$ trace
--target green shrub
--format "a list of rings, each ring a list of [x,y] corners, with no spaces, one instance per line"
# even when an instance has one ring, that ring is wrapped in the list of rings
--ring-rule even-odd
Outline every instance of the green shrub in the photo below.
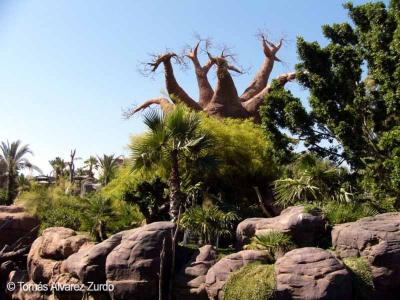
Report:
[[[59,184],[48,187],[33,184],[30,190],[21,193],[16,200],[16,203],[22,205],[32,214],[37,216],[41,223],[41,230],[51,227],[60,226],[70,228],[76,230],[90,230],[91,228],[88,216],[88,202],[79,197],[65,194],[66,183],[60,182]],[[109,233],[113,233],[130,228],[137,227],[143,219],[143,217],[135,206],[128,204],[121,200],[114,199],[109,201],[113,213],[113,217],[107,220],[107,228]]]
[[[247,265],[230,275],[224,287],[224,300],[266,300],[273,299],[276,288],[276,282],[274,269],[274,265],[270,265],[255,263]]]
[[[355,300],[365,300],[370,299],[372,293],[374,289],[373,279],[371,269],[368,263],[364,258],[358,257],[351,257],[349,258],[345,258],[343,261],[347,267],[352,277],[352,281],[354,297]]]
[[[271,231],[266,233],[260,234],[252,237],[250,244],[246,245],[244,249],[264,250],[268,251],[272,258],[275,258],[277,254],[281,254],[286,252],[294,247],[291,237],[287,234],[281,232],[275,231]]]
[[[0,189],[0,205],[5,205],[7,200],[7,193],[5,189]]]
[[[366,217],[375,215],[381,213],[393,211],[393,206],[389,203],[384,202],[377,204],[372,203],[368,202],[360,203],[345,203],[347,202],[340,203],[333,201],[329,201],[324,203],[314,203],[305,205],[305,211],[309,212],[315,209],[321,210],[328,222],[332,226],[339,224],[356,221],[359,219]]]

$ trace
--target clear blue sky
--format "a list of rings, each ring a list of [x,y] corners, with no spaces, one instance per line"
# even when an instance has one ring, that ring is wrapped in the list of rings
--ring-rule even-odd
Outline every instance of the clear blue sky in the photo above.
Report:
[[[46,173],[50,171],[49,160],[57,156],[67,159],[70,149],[77,148],[77,156],[85,158],[91,155],[112,154],[125,154],[130,134],[139,133],[143,128],[140,116],[128,121],[121,119],[121,109],[160,95],[164,90],[163,76],[159,73],[153,80],[142,76],[137,70],[138,62],[147,60],[148,54],[168,49],[180,50],[185,44],[194,42],[193,33],[211,37],[215,42],[233,46],[239,63],[246,68],[251,67],[249,73],[235,78],[240,93],[244,89],[263,59],[263,54],[254,34],[260,29],[266,29],[275,41],[283,35],[288,41],[278,55],[285,63],[276,65],[274,74],[292,71],[297,58],[295,40],[299,35],[308,40],[323,41],[320,25],[348,20],[346,11],[342,7],[343,1],[306,0],[302,1],[285,0],[243,1],[186,1],[75,0],[28,0],[24,1],[0,0],[0,141],[20,139],[31,146],[35,154],[32,161]],[[196,99],[197,91],[192,69],[183,73],[175,70],[180,83]],[[306,99],[307,93],[294,84],[289,84],[294,93]],[[355,1],[356,5],[366,1]]]

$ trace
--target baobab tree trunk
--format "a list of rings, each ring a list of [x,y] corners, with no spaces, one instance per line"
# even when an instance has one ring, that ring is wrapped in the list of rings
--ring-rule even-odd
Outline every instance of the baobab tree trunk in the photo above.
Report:
[[[157,98],[149,100],[142,104],[126,112],[124,117],[129,117],[138,112],[154,104],[161,106],[164,111],[170,109],[174,104],[182,103],[194,110],[199,111],[203,111],[212,116],[223,118],[227,117],[244,119],[251,118],[256,122],[260,122],[259,108],[264,101],[266,96],[271,90],[273,85],[268,84],[269,78],[274,66],[275,61],[281,61],[277,56],[283,42],[282,38],[276,45],[269,41],[266,36],[261,34],[260,39],[262,43],[262,47],[265,58],[260,68],[253,79],[243,93],[239,96],[233,79],[230,72],[242,73],[241,71],[230,63],[232,59],[232,55],[226,54],[222,51],[221,55],[213,57],[209,52],[207,42],[205,51],[208,55],[208,61],[202,66],[199,59],[199,49],[201,42],[200,40],[194,48],[189,50],[181,57],[174,52],[170,52],[156,56],[151,63],[145,65],[149,67],[148,72],[155,72],[161,63],[164,67],[165,83],[170,99],[162,98]],[[190,97],[188,93],[180,86],[175,77],[172,62],[181,63],[187,57],[193,64],[199,92],[199,97],[197,101]],[[276,80],[279,85],[283,85],[290,81],[295,79],[295,72],[279,75]],[[208,78],[208,73],[214,65],[217,73],[217,83],[215,89],[212,88]]]

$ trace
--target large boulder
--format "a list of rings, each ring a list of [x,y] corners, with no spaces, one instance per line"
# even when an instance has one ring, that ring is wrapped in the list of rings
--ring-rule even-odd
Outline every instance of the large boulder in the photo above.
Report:
[[[47,283],[53,275],[59,274],[61,271],[61,262],[83,247],[90,247],[89,238],[83,235],[77,235],[74,230],[62,227],[53,227],[45,230],[42,235],[34,241],[28,255],[28,271],[30,279],[38,283]]]
[[[23,207],[14,205],[9,206],[0,206],[0,249],[2,249],[6,244],[11,245],[19,239],[24,237],[24,244],[31,244],[36,237],[38,232],[39,220],[35,217],[27,213]]]
[[[352,300],[352,286],[351,277],[344,264],[331,253],[322,249],[310,247],[306,247],[293,250],[287,253],[276,261],[275,267],[277,286],[277,299],[310,300],[334,300],[338,299],[343,300]]]
[[[304,207],[302,206],[293,206],[282,211],[280,215],[272,218],[252,218],[246,219],[239,224],[236,231],[237,247],[240,248],[251,240],[252,236],[272,231],[276,231],[290,234],[295,243],[300,246],[311,246],[316,244],[316,243],[326,231],[326,223],[321,213],[317,211],[313,212],[305,212]]]
[[[114,248],[120,244],[122,237],[123,231],[112,236],[106,240],[90,247],[83,247],[77,252],[69,256],[61,265],[61,271],[63,272],[72,274],[78,278],[83,282],[88,283],[88,282],[105,283],[106,279],[105,270],[106,260],[108,255]]]
[[[106,273],[107,283],[114,285],[114,291],[110,292],[112,299],[125,300],[135,299],[148,300],[157,299],[159,289],[160,255],[163,245],[165,239],[165,259],[163,267],[164,271],[163,277],[165,284],[168,284],[170,268],[171,248],[172,232],[175,226],[172,222],[155,222],[136,229],[123,232],[120,244],[111,251],[107,257],[106,262]]]
[[[214,247],[210,245],[205,245],[197,250],[192,257],[182,269],[178,273],[176,276],[175,283],[174,295],[176,299],[199,300],[207,300],[208,298],[205,288],[206,275],[209,269],[216,263],[217,253]]]
[[[239,252],[231,254],[223,258],[208,270],[205,283],[207,292],[209,299],[214,300],[223,300],[224,296],[223,288],[229,276],[233,272],[250,263],[259,261],[263,262],[267,262],[270,257],[266,251],[252,250],[244,250]]]
[[[332,232],[332,242],[338,255],[343,258],[360,256],[365,258],[370,264],[375,288],[378,294],[384,295],[383,297],[388,299],[390,294],[398,294],[400,291],[400,213],[387,213],[361,219],[355,222],[342,224],[335,226]]]

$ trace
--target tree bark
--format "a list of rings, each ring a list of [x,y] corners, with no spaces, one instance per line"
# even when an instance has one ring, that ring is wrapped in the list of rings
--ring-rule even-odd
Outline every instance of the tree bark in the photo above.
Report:
[[[180,179],[179,171],[178,156],[178,150],[174,149],[175,150],[172,150],[170,154],[171,160],[171,170],[169,182],[170,188],[170,212],[169,212],[171,219],[172,222],[176,222],[178,217],[179,212],[179,208],[181,200]]]

